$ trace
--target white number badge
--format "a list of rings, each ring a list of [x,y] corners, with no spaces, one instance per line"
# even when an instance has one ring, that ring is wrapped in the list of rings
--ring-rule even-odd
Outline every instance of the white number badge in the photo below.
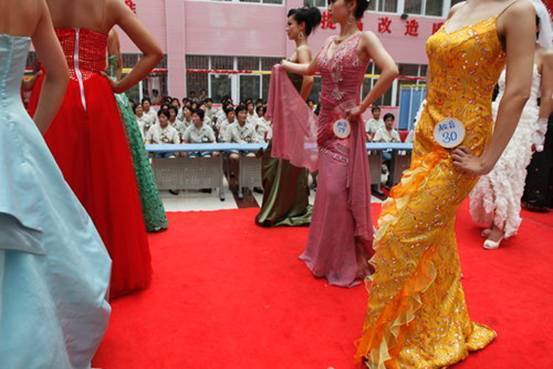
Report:
[[[435,127],[433,132],[435,141],[441,146],[448,149],[456,147],[460,145],[463,141],[465,137],[465,129],[464,124],[460,121],[454,118],[446,118],[438,123]]]
[[[349,121],[345,119],[340,119],[336,121],[335,120],[333,127],[333,131],[337,138],[344,139],[350,136],[351,132],[351,126]]]

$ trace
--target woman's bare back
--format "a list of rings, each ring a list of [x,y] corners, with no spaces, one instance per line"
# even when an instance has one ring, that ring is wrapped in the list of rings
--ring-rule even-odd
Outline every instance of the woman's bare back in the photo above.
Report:
[[[113,14],[113,8],[111,8],[113,2],[119,0],[46,0],[50,11],[53,23],[55,28],[83,28],[107,34],[116,22],[116,14]]]
[[[31,36],[34,32],[41,17],[43,8],[41,6],[42,0],[2,0],[0,3],[0,33],[18,36]]]

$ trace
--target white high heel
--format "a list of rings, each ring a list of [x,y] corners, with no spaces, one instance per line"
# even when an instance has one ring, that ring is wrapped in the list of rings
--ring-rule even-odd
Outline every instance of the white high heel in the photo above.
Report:
[[[483,246],[484,249],[491,250],[499,248],[500,245],[502,240],[503,240],[503,237],[502,236],[499,240],[495,241],[494,241],[488,239],[484,241]]]

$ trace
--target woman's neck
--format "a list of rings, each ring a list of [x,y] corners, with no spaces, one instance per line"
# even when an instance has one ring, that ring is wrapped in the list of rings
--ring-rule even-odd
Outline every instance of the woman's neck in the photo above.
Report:
[[[295,40],[296,49],[297,49],[302,46],[307,45],[307,37],[297,37]]]
[[[347,21],[345,22],[340,24],[340,32],[339,36],[342,40],[354,34],[359,31],[358,27],[356,22],[352,23]]]

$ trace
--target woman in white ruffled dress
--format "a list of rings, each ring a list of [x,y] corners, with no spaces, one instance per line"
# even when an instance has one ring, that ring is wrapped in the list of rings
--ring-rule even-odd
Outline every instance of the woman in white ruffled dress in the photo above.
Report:
[[[536,50],[531,95],[522,113],[518,126],[507,147],[493,169],[489,174],[482,176],[470,195],[470,212],[475,222],[486,226],[481,235],[486,238],[483,245],[484,249],[495,249],[499,247],[502,240],[514,236],[517,232],[521,222],[521,198],[523,194],[527,169],[534,151],[541,151],[547,127],[547,119],[552,109],[553,81],[553,58],[551,25],[547,11],[541,2],[535,0],[534,4],[536,9],[539,34]],[[505,88],[505,70],[499,80],[500,93],[492,106],[495,116]],[[538,106],[538,99],[541,94],[541,104]]]

